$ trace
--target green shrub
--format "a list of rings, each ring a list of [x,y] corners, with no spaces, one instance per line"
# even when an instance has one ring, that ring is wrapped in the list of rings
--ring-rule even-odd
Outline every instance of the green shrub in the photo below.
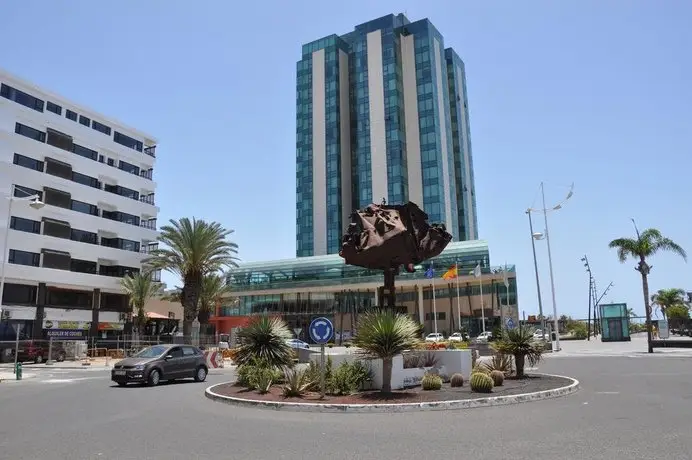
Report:
[[[273,367],[292,366],[295,352],[287,341],[292,338],[292,334],[286,323],[280,318],[265,316],[256,316],[244,327],[237,333],[242,345],[236,348],[235,361],[240,365],[249,363],[254,359],[262,359]]]
[[[491,371],[490,376],[492,378],[494,386],[502,386],[504,381],[504,375],[505,375],[502,371],[498,370],[495,370]]]
[[[310,379],[306,369],[295,369],[285,368],[284,374],[285,384],[283,388],[283,393],[284,397],[301,397],[313,383]]]
[[[451,387],[462,387],[464,382],[464,378],[462,374],[460,373],[456,373],[452,375],[450,382]]]
[[[277,369],[269,365],[269,363],[265,360],[257,358],[253,358],[248,362],[239,366],[236,371],[237,377],[236,384],[251,389],[256,389],[266,383],[269,377],[272,383],[279,382],[283,377],[283,373]]]
[[[443,383],[441,377],[438,375],[429,374],[425,374],[422,379],[421,384],[423,390],[428,391],[436,391],[441,389]]]
[[[586,339],[588,335],[588,330],[586,324],[582,322],[575,322],[570,325],[570,331],[572,335],[575,339],[582,340]]]
[[[480,373],[472,373],[469,383],[470,387],[473,392],[486,393],[490,393],[494,385],[492,378],[488,375],[484,373]]]
[[[511,375],[513,368],[511,356],[506,355],[501,353],[495,353],[492,357],[490,361],[482,363],[482,366],[489,372],[496,371],[494,370],[500,371],[506,375]]]
[[[258,367],[251,375],[249,381],[251,388],[257,390],[261,394],[268,393],[275,380],[276,374],[275,370],[267,367]]]
[[[326,392],[333,395],[346,395],[355,393],[362,387],[365,382],[370,379],[370,371],[359,361],[355,361],[351,363],[344,361],[335,369],[330,377],[326,382]]]

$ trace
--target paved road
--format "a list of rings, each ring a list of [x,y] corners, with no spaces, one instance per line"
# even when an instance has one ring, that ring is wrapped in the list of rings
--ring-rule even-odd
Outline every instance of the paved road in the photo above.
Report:
[[[58,375],[53,370],[21,383],[0,384],[0,457],[17,460],[146,459],[254,459],[398,459],[457,458],[530,460],[686,459],[692,451],[692,424],[688,423],[692,407],[692,367],[688,358],[641,357],[636,359],[624,357],[587,357],[546,360],[540,371],[573,375],[582,380],[583,390],[566,398],[510,406],[459,411],[395,414],[307,414],[238,408],[216,403],[203,397],[204,384],[178,383],[151,388],[111,388],[105,371],[64,370]],[[210,375],[209,384],[229,380],[227,375]]]

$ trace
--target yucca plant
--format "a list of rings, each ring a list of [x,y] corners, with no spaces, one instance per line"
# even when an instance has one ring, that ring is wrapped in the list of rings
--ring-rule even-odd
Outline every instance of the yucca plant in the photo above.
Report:
[[[285,384],[283,387],[283,393],[284,397],[300,397],[307,391],[314,382],[313,382],[305,369],[292,368],[285,368],[284,373]]]
[[[360,316],[357,329],[357,334],[354,338],[353,345],[359,348],[359,353],[370,358],[378,358],[383,360],[383,382],[381,392],[386,393],[391,392],[392,363],[393,357],[415,347],[419,346],[420,340],[418,335],[419,325],[408,315],[395,313],[390,310],[373,310]]]
[[[490,361],[484,362],[483,365],[488,368],[489,371],[497,370],[502,372],[506,375],[511,375],[513,368],[511,354],[507,354],[500,352],[496,350],[496,353],[491,357]],[[490,346],[495,349],[494,343]]]
[[[519,327],[506,331],[501,340],[495,343],[495,349],[500,353],[514,356],[515,365],[517,378],[523,378],[525,363],[528,359],[530,366],[534,366],[540,361],[543,351],[543,346],[534,340],[534,332],[533,328],[520,325]]]
[[[254,358],[264,360],[272,367],[293,366],[293,350],[288,341],[292,336],[290,329],[282,319],[276,317],[258,316],[251,319],[249,323],[238,332],[238,336],[242,344],[237,348],[235,361],[239,365],[248,363]]]

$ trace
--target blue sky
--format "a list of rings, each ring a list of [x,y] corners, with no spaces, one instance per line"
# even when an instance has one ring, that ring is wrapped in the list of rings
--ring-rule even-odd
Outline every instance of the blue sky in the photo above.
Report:
[[[300,57],[302,44],[332,33],[347,33],[355,25],[386,14],[405,12],[411,20],[428,17],[466,62],[480,233],[490,243],[492,264],[517,264],[521,311],[537,312],[536,291],[527,219],[523,211],[534,203],[540,181],[545,181],[548,202],[559,202],[574,181],[575,195],[550,221],[558,312],[585,318],[588,284],[580,258],[587,253],[601,290],[612,280],[615,284],[606,300],[624,301],[643,315],[640,280],[632,262],[622,265],[606,244],[615,237],[634,235],[630,218],[636,218],[640,228],[655,226],[691,252],[690,205],[692,94],[689,84],[692,73],[692,3],[683,0],[651,1],[412,1],[260,1],[252,2],[200,1],[156,0],[85,1],[6,0],[0,19],[0,66],[39,85],[160,138],[155,176],[161,221],[186,216],[217,220],[234,231],[243,261],[289,258],[295,255],[295,63]],[[654,258],[650,288],[679,287],[692,290],[691,266],[668,254]],[[537,244],[544,303],[551,307],[545,243]],[[271,215],[283,225],[269,227]]]

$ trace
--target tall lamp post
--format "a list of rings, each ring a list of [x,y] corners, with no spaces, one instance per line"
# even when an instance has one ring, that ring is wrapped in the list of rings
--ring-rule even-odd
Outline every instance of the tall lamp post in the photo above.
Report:
[[[560,351],[559,328],[559,323],[557,314],[556,297],[552,259],[550,240],[550,235],[548,223],[548,212],[558,211],[573,195],[574,184],[572,184],[568,193],[563,200],[551,208],[547,208],[546,203],[544,189],[544,184],[542,181],[540,185],[542,201],[542,209],[535,209],[529,208],[528,213],[535,212],[542,212],[544,216],[545,230],[545,237],[547,245],[552,298],[553,310],[554,331],[555,335],[556,351]]]
[[[528,215],[530,228],[533,257],[536,281],[538,302],[539,310],[539,315],[541,319],[541,328],[542,334],[545,338],[546,333],[545,326],[545,321],[543,312],[542,299],[540,287],[540,281],[538,269],[536,252],[535,241],[543,238],[543,234],[539,232],[534,232],[531,214],[531,208],[525,212]]]
[[[594,303],[596,299],[594,297],[594,281],[593,277],[588,260],[587,256],[585,255],[581,259],[587,272],[589,275],[589,294],[588,303],[587,336],[587,340],[590,341],[591,333],[591,318],[592,308],[593,306],[594,320],[594,326],[593,331],[596,336],[596,323],[597,325],[596,316],[596,308]]]
[[[4,295],[4,291],[6,275],[6,266],[8,259],[8,240],[11,222],[11,217],[12,205],[14,201],[29,202],[29,206],[35,210],[39,210],[45,206],[38,195],[30,195],[21,188],[17,188],[13,183],[10,189],[9,200],[6,218],[5,233],[3,240],[2,251],[2,263],[0,266],[0,310],[2,310],[2,300]],[[15,347],[14,372],[16,372],[18,353],[18,344],[21,325],[17,324]],[[28,196],[20,197],[14,197],[17,192],[23,193]]]

